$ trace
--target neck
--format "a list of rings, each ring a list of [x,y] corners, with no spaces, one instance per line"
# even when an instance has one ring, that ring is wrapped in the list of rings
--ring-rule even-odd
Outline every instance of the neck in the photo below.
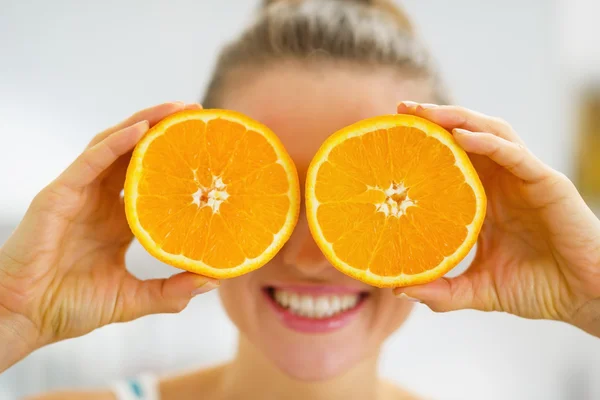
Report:
[[[325,381],[309,382],[296,380],[284,374],[274,365],[257,349],[242,336],[240,336],[237,356],[225,369],[223,379],[223,398],[228,399],[248,398],[253,399],[282,399],[291,400],[308,398],[318,400],[325,399],[330,400],[354,398],[367,399],[380,399],[380,389],[381,384],[377,376],[377,355],[362,361],[341,376]]]

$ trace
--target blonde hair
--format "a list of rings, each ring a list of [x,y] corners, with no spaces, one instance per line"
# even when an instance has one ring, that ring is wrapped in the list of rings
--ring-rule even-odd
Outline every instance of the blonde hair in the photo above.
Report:
[[[202,103],[207,108],[217,107],[226,82],[232,72],[254,67],[264,67],[276,61],[295,60],[330,60],[370,66],[390,66],[413,77],[430,81],[436,101],[441,104],[448,103],[447,94],[426,48],[418,37],[415,28],[407,14],[391,0],[265,0],[254,23],[247,28],[239,38],[225,47],[219,57]]]

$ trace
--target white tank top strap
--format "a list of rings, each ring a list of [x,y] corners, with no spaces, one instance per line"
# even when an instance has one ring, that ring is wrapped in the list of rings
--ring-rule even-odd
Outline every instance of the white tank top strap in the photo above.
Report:
[[[160,400],[159,385],[158,379],[154,376],[150,374],[142,374],[142,375],[117,382],[112,385],[111,389],[117,400]]]

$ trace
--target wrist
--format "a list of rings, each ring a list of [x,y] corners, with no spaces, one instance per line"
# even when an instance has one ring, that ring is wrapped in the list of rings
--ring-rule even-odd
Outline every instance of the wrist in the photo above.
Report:
[[[582,302],[573,313],[571,318],[565,319],[565,322],[575,326],[592,335],[600,338],[600,294]]]
[[[0,246],[0,373],[43,345],[38,326],[31,318],[22,312],[30,308],[22,291],[17,289],[20,285],[14,283],[14,278],[24,266],[18,263],[6,254],[4,246]]]
[[[40,347],[38,334],[34,324],[27,318],[21,315],[12,313],[0,305],[0,373],[28,355],[35,350]]]

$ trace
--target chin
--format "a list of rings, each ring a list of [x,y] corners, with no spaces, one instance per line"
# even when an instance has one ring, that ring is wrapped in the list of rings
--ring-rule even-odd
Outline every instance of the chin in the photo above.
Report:
[[[293,379],[305,381],[315,381],[331,379],[344,373],[377,349],[370,346],[368,327],[372,304],[369,291],[363,290],[359,287],[348,287],[329,285],[275,285],[263,288],[263,298],[264,310],[258,315],[260,334],[256,337],[264,354],[283,372]]]
[[[240,331],[241,342],[240,352],[245,351],[250,357],[252,368],[275,368],[293,380],[313,382],[327,380],[343,375],[363,361],[376,359],[382,343],[406,319],[412,307],[410,303],[394,298],[391,292],[372,287],[342,275],[336,271],[329,271],[329,279],[318,281],[287,276],[283,267],[271,269],[267,266],[264,270],[222,283],[220,290],[221,300],[230,318]]]
[[[308,335],[304,334],[290,333],[283,335],[275,331],[265,332],[258,340],[258,345],[262,353],[283,373],[294,380],[307,381],[317,381],[328,380],[344,374],[365,358],[376,354],[377,349],[364,344],[367,340],[362,340],[361,335],[356,335],[349,326],[347,330],[334,333]]]
[[[266,354],[271,353],[272,361],[277,368],[291,379],[306,382],[314,382],[330,380],[342,375],[351,369],[363,359],[363,355],[361,349],[353,349],[349,352],[346,348],[333,349],[329,346],[320,346],[317,344],[301,348],[300,346],[288,354],[276,353],[265,349]]]

